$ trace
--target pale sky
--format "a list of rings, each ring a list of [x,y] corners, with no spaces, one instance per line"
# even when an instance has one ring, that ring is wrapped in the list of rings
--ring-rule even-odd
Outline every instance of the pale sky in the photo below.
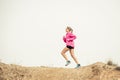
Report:
[[[0,0],[0,60],[3,62],[13,64],[17,64],[27,66],[45,66],[64,67],[65,62],[64,58],[60,54],[62,49],[65,47],[65,43],[63,42],[62,37],[66,34],[65,31],[66,26],[70,26],[72,27],[77,38],[75,41],[75,54],[82,66],[88,65],[99,61],[100,62],[105,62],[110,59],[114,61],[116,63],[120,64],[120,0]],[[72,58],[71,58],[69,53],[67,53],[68,57],[72,62],[70,66],[67,67],[75,67],[76,65]]]

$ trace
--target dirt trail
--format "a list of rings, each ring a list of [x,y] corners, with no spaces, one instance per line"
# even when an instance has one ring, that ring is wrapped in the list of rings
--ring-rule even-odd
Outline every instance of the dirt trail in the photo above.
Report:
[[[78,69],[66,68],[62,68],[46,67],[25,67],[18,65],[8,64],[0,63],[0,80],[120,80],[120,70],[115,70],[115,67],[106,65],[106,64],[99,62],[97,62],[97,63],[82,67]]]

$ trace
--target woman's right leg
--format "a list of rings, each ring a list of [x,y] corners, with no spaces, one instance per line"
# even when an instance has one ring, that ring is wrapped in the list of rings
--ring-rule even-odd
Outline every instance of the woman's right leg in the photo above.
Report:
[[[68,60],[68,59],[65,53],[69,50],[66,46],[62,51],[61,54],[65,59],[67,62]]]

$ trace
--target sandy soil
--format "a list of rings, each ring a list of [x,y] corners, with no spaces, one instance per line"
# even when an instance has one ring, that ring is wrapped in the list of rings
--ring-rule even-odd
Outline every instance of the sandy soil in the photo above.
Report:
[[[82,67],[78,69],[68,68],[63,68],[47,67],[25,67],[18,65],[10,64],[0,63],[0,80],[120,80],[120,70],[116,70],[114,66],[109,66],[103,63],[99,62],[86,66]]]

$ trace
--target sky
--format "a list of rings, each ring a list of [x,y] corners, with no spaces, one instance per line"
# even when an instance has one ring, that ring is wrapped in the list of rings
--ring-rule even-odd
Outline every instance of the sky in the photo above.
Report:
[[[118,0],[0,0],[0,61],[11,64],[16,64],[26,66],[46,66],[59,67],[63,67],[66,62],[60,53],[65,46],[65,44],[62,39],[65,34],[66,34],[65,30],[66,26],[69,26],[73,28],[74,32],[73,33],[78,37],[75,41],[75,54],[79,61],[82,66],[84,66],[95,63],[96,62],[106,62],[111,59],[114,63],[120,64],[120,1]],[[67,67],[72,67],[76,66],[75,62],[74,62],[69,53],[68,51],[66,54],[71,62],[70,66]]]

